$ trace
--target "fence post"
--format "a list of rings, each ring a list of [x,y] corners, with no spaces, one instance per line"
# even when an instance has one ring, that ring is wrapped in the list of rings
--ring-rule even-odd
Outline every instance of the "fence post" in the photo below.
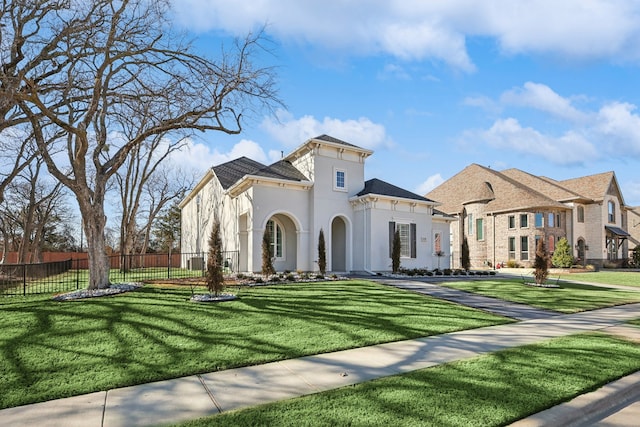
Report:
[[[75,260],[76,278],[76,290],[79,289],[79,260]],[[72,258],[72,264],[74,260]]]
[[[167,266],[167,279],[170,279],[171,263],[172,259],[171,258],[171,252],[170,249],[167,255],[167,261],[168,259]]]
[[[23,271],[23,296],[26,296],[26,285],[27,281],[26,272],[26,264],[24,264],[22,265]]]

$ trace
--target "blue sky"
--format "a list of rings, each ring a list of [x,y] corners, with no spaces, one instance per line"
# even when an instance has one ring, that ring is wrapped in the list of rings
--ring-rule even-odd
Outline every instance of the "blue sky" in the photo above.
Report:
[[[265,54],[260,60],[277,68],[279,93],[286,106],[273,117],[253,117],[241,135],[231,136],[212,133],[193,141],[184,158],[196,171],[245,155],[267,164],[276,160],[312,136],[327,134],[375,151],[367,161],[366,178],[379,178],[422,195],[473,162],[499,170],[513,167],[559,180],[614,170],[628,206],[640,204],[640,2],[583,0],[543,1],[486,1],[278,0],[245,1],[211,0],[174,0],[175,21],[189,30],[203,53],[217,51],[221,43],[266,25],[272,55]]]

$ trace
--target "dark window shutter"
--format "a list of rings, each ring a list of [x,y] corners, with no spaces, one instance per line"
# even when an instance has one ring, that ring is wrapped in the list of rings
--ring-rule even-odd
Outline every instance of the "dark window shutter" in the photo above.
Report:
[[[391,221],[390,223],[389,221],[389,256],[391,259],[392,255],[393,242],[395,231],[395,222]]]
[[[416,258],[417,254],[415,253],[417,252],[416,245],[416,224],[411,222],[410,227],[410,234],[411,254],[411,258]]]

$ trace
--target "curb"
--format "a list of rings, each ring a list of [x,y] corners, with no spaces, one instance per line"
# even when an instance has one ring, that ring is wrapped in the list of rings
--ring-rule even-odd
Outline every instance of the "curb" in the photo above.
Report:
[[[553,407],[510,424],[514,427],[563,426],[578,426],[591,425],[640,398],[640,371],[605,385],[597,390],[579,396],[568,402]]]

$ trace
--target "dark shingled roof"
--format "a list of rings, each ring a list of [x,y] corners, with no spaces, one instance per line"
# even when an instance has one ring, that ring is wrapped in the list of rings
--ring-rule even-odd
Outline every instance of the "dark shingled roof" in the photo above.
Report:
[[[252,174],[254,175],[275,178],[299,181],[304,181],[308,179],[296,168],[288,161],[285,160],[281,160],[256,172]]]
[[[357,196],[363,196],[369,194],[374,194],[393,197],[423,201],[432,201],[424,197],[378,179],[373,179],[366,181],[364,189],[357,194]]]
[[[223,188],[226,190],[246,175],[254,174],[256,172],[266,167],[266,165],[243,156],[237,159],[213,167],[213,170]]]
[[[308,180],[305,176],[287,161],[282,160],[268,166],[243,156],[239,158],[214,167],[213,170],[223,188],[226,190],[247,175],[253,175],[281,179],[299,181]]]
[[[317,137],[311,139],[313,139],[320,140],[333,143],[347,146],[352,147],[361,148],[357,146],[346,142],[336,138],[324,134]]]

